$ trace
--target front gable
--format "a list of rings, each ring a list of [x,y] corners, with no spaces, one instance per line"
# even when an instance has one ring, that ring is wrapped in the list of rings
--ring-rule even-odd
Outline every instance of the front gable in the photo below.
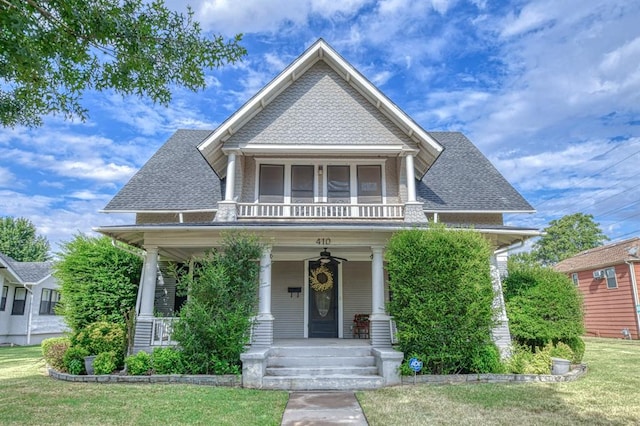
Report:
[[[442,151],[443,147],[328,45],[321,38],[221,125],[199,145],[200,151],[221,179],[226,177],[227,154],[233,152],[248,155],[275,153],[285,150],[289,154],[326,154],[330,149],[337,155],[374,155],[401,156],[407,153],[415,154],[415,175],[422,177]]]
[[[417,151],[417,144],[323,61],[318,62],[235,133],[224,142],[224,149],[238,149],[243,152],[252,149],[266,151],[270,148],[289,145],[305,145],[299,149],[307,151],[319,147],[328,150],[337,149],[336,145],[351,146],[355,149],[375,145],[374,149],[386,146],[388,151]],[[367,155],[367,149],[361,149],[362,155]]]

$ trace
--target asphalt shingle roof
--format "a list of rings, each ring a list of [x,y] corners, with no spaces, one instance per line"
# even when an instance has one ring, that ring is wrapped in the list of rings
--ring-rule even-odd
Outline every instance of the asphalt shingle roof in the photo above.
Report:
[[[107,205],[104,210],[116,210],[131,211],[216,209],[218,201],[222,199],[223,184],[196,147],[212,132],[207,130],[178,130],[151,158]],[[415,188],[419,199],[427,210],[517,211],[533,211],[532,207],[506,180],[489,161],[463,134],[456,132],[429,132],[445,149]]]
[[[533,208],[498,171],[484,155],[460,132],[429,132],[445,149],[417,185],[416,189],[418,200],[424,203],[424,208],[428,210],[449,210],[520,211],[533,211]]]
[[[594,269],[605,266],[620,264],[626,261],[631,260],[640,261],[640,236],[615,243],[598,247],[584,251],[570,258],[564,260],[555,265],[554,269],[561,272],[573,272],[581,270]]]
[[[25,284],[36,283],[52,274],[52,262],[19,262],[4,254],[0,253],[0,265],[3,264],[13,272],[21,283]]]
[[[144,211],[161,210],[172,210],[176,211],[216,209],[222,194],[221,181],[197,148],[198,144],[211,134],[211,130],[178,130],[171,137],[127,183],[106,206],[104,210]]]

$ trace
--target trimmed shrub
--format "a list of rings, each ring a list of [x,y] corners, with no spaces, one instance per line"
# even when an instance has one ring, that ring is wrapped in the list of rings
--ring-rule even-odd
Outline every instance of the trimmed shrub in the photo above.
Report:
[[[84,358],[89,355],[88,351],[81,347],[75,347],[73,346],[68,348],[63,357],[64,366],[67,372],[77,375],[86,373],[84,362]]]
[[[497,374],[505,372],[505,368],[501,360],[500,352],[495,344],[492,343],[476,348],[476,352],[473,357],[471,363],[470,371],[477,373],[493,373]]]
[[[72,343],[68,337],[56,337],[54,338],[45,339],[41,342],[41,346],[45,362],[52,368],[58,371],[64,372],[66,369],[64,363],[64,355]]]
[[[549,343],[559,341],[566,342],[579,337],[584,332],[581,296],[568,277],[561,273],[542,267],[520,267],[514,271],[510,271],[505,281],[505,300],[509,321],[510,331],[513,339],[532,348],[545,346]]]
[[[152,367],[155,374],[184,374],[185,370],[183,356],[182,352],[180,350],[173,348],[154,348],[152,355]]]
[[[490,250],[487,242],[480,233],[469,230],[451,230],[433,224],[429,230],[408,230],[395,233],[390,240],[386,252],[387,268],[389,272],[389,286],[392,296],[389,306],[389,311],[396,321],[400,348],[405,354],[421,354],[424,373],[441,374],[464,373],[493,368],[493,362],[480,362],[480,353],[492,344],[491,331],[493,324],[493,291],[490,273]]]
[[[180,286],[187,289],[190,297],[181,310],[180,321],[176,323],[173,336],[179,343],[182,350],[187,371],[196,374],[222,374],[239,371],[241,366],[240,355],[248,342],[251,318],[256,313],[257,303],[259,265],[256,261],[261,255],[262,249],[256,237],[240,233],[230,233],[225,238],[221,251],[208,251],[203,259],[194,265],[193,275],[179,277]]]
[[[573,350],[566,344],[562,342],[559,342],[554,345],[551,345],[550,352],[551,357],[559,358],[568,360],[572,361],[575,357]]]
[[[92,355],[98,355],[105,352],[114,352],[117,357],[118,366],[121,366],[123,360],[126,347],[126,339],[124,325],[111,323],[104,321],[101,321],[90,324],[72,338],[73,345],[81,347],[85,349]]]
[[[142,260],[137,256],[113,246],[111,239],[107,237],[90,237],[79,233],[70,241],[63,243],[59,261],[54,264],[54,275],[61,284],[61,301],[55,309],[64,316],[66,322],[75,334],[91,323],[105,320],[109,322],[124,324],[125,313],[135,307],[138,285],[142,269]]]
[[[117,354],[113,351],[106,352],[102,352],[96,356],[93,363],[94,371],[96,375],[110,374],[117,369]]]
[[[577,364],[581,362],[584,355],[585,349],[585,345],[584,340],[580,337],[572,337],[567,339],[563,339],[563,343],[567,344],[571,349],[573,353],[573,358],[571,359],[572,363]]]
[[[513,346],[512,355],[506,364],[506,370],[511,373],[520,374],[551,374],[551,354],[553,346],[552,345],[548,345],[543,348],[536,348],[532,349],[525,345],[516,345]]]
[[[134,355],[126,357],[125,362],[126,370],[129,375],[144,375],[151,374],[151,356],[147,353],[142,351]]]

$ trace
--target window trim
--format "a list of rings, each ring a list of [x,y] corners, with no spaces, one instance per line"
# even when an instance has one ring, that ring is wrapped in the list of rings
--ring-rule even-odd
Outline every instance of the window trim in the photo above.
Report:
[[[574,284],[574,285],[579,286],[579,279],[578,274],[579,273],[575,272],[571,274],[571,278]]]
[[[8,291],[9,287],[7,286],[2,286],[2,290],[0,302],[0,311],[5,311],[6,307],[6,303],[8,296]]]
[[[350,166],[350,187],[351,193],[349,205],[358,205],[357,182],[357,166],[362,165],[380,165],[381,171],[382,206],[387,204],[386,185],[386,158],[376,159],[359,159],[345,160],[298,158],[277,159],[271,158],[254,157],[255,165],[254,203],[260,203],[260,168],[262,164],[271,165],[284,165],[284,204],[292,204],[291,189],[291,165],[314,165],[314,192],[313,203],[328,203],[327,184],[327,167],[333,165]],[[320,196],[320,188],[322,188],[322,196]],[[320,175],[320,168],[324,172]]]
[[[615,267],[609,267],[604,269],[604,272],[606,281],[607,289],[617,289],[618,287],[617,278],[616,274]],[[610,279],[613,279],[615,286],[610,286]],[[612,271],[612,276],[610,277],[608,273],[610,271]]]
[[[24,315],[25,307],[26,307],[27,293],[27,289],[24,287],[15,287],[14,292],[11,315]],[[18,294],[18,290],[23,290],[24,292],[24,299],[17,299]],[[19,301],[23,302],[22,305],[22,309],[16,309],[16,302],[17,302]]]
[[[55,308],[57,304],[60,300],[60,294],[58,290],[54,289],[46,288],[42,288],[40,301],[39,308],[39,315],[56,315]],[[48,299],[45,299],[44,296],[45,291],[49,292],[49,296]],[[47,303],[47,307],[43,311],[43,302]]]

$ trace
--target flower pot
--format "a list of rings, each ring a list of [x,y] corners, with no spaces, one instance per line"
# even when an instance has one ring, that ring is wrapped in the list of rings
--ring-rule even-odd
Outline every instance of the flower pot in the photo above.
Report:
[[[85,368],[87,375],[94,375],[94,369],[93,365],[94,359],[97,357],[94,355],[92,356],[88,356],[84,358],[85,366]]]
[[[563,359],[559,358],[555,358],[551,357],[552,363],[552,374],[555,375],[562,375],[568,373],[570,369],[570,360]]]

